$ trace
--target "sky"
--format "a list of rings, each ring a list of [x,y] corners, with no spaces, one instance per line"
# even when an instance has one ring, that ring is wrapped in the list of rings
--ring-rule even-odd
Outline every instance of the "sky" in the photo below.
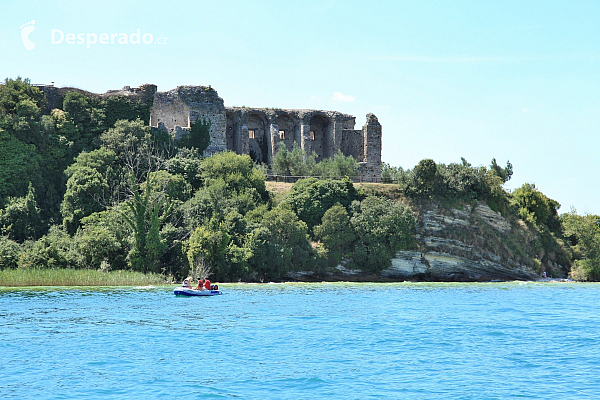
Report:
[[[358,129],[370,111],[377,115],[383,130],[382,161],[409,169],[426,157],[446,164],[466,159],[473,165],[489,165],[493,157],[503,166],[510,159],[515,172],[505,188],[514,189],[533,182],[544,194],[562,204],[559,212],[600,213],[600,21],[600,1],[484,1],[368,1],[328,0],[286,1],[176,1],[54,1],[0,0],[0,78],[29,78],[31,82],[79,87],[96,93],[153,82],[163,92],[181,85],[212,85],[228,106],[324,109],[355,115]]]

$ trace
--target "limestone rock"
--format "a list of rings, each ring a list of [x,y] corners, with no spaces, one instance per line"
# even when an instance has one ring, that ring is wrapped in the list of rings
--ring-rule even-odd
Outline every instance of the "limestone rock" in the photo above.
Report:
[[[381,273],[382,277],[398,280],[467,281],[511,280],[535,280],[539,278],[532,269],[512,259],[503,257],[502,251],[506,247],[503,241],[511,231],[511,224],[504,219],[500,213],[494,212],[486,203],[480,202],[473,207],[467,206],[444,209],[433,203],[420,209],[417,239],[421,252],[400,251],[392,261],[392,266]]]

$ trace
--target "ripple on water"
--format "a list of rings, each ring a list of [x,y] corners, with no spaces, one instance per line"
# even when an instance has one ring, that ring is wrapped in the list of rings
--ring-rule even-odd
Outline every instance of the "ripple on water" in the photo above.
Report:
[[[212,398],[308,399],[317,396],[335,399],[372,398],[480,398],[502,399],[512,397],[556,399],[594,397],[598,382],[600,317],[592,308],[600,292],[600,285],[499,283],[495,284],[360,284],[326,283],[320,284],[250,285],[224,285],[225,295],[212,298],[176,298],[169,287],[113,288],[0,289],[0,397],[60,398],[101,397],[124,398],[169,397],[182,394]]]

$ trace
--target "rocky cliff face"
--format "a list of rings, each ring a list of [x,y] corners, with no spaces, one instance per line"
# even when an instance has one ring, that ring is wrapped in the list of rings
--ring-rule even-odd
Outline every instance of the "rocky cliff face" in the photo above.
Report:
[[[527,254],[534,250],[528,247],[533,238],[532,234],[524,225],[517,223],[513,226],[498,213],[493,211],[484,203],[478,203],[473,206],[466,206],[459,208],[444,209],[434,204],[424,207],[419,215],[418,238],[420,251],[400,251],[392,261],[392,266],[381,273],[382,278],[394,280],[472,281],[509,280],[537,280],[539,276],[534,269],[535,265]]]
[[[541,251],[537,234],[531,230],[520,220],[509,222],[500,213],[492,211],[486,203],[480,202],[473,205],[467,205],[451,208],[444,208],[433,203],[418,207],[417,244],[418,250],[398,252],[392,260],[392,265],[377,275],[364,273],[363,271],[340,266],[332,273],[320,278],[327,280],[373,281],[466,281],[517,280],[539,280],[542,266],[534,261]],[[311,273],[292,273],[291,278],[301,280],[313,280],[318,278]],[[555,266],[556,275],[560,275],[561,267]]]

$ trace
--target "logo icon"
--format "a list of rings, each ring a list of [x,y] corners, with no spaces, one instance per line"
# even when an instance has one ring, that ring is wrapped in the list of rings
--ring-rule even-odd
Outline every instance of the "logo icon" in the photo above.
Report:
[[[34,49],[35,45],[29,38],[29,34],[33,32],[35,29],[35,20],[31,20],[33,21],[28,22],[20,27],[21,31],[21,37],[24,45],[27,50],[31,50]]]

